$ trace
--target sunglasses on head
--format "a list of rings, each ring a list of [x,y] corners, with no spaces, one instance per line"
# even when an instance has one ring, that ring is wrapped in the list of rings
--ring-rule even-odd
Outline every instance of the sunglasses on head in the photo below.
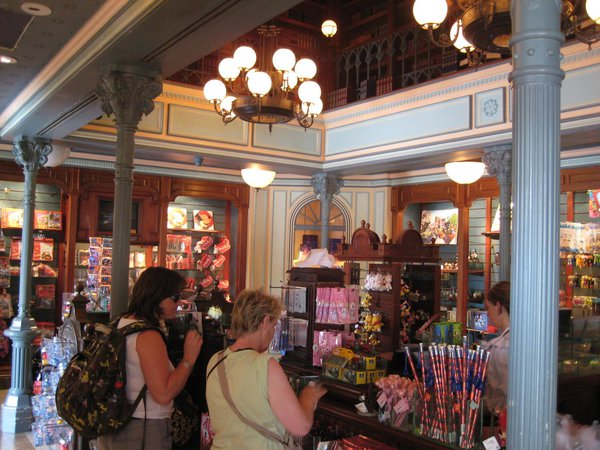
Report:
[[[180,301],[181,297],[181,293],[176,293],[178,294],[171,295],[170,298],[175,302],[176,302]]]

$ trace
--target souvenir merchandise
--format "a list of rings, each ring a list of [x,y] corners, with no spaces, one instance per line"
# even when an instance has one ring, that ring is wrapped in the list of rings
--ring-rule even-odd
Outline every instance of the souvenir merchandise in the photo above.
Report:
[[[380,389],[377,399],[377,403],[379,406],[379,412],[378,417],[379,421],[394,428],[410,431],[412,424],[408,418],[411,411],[417,387],[416,383],[411,379],[397,375],[388,375],[390,376],[381,378],[374,383]]]
[[[11,319],[14,315],[11,296],[4,287],[0,286],[0,319]]]
[[[0,256],[0,288],[6,288],[10,287],[10,260],[8,256]]]
[[[359,298],[359,289],[356,287],[318,287],[316,297],[316,316],[315,320],[317,323],[338,324],[349,324],[358,322]]]
[[[33,393],[31,400],[32,411],[34,420],[32,427],[34,446],[52,446],[56,445],[67,446],[73,437],[73,430],[58,414],[56,406],[55,396],[58,383],[67,364],[76,352],[77,344],[59,337],[55,337],[50,339],[44,338],[41,342],[42,367],[34,382]]]
[[[2,224],[3,228],[22,228],[23,224],[23,209],[17,208],[2,208]]]
[[[179,207],[169,206],[168,209],[168,214],[167,229],[187,229],[187,209]]]
[[[358,346],[366,351],[373,351],[380,343],[380,338],[379,338],[383,325],[383,320],[381,312],[371,311],[371,304],[372,298],[371,294],[362,292],[360,298],[360,310],[358,322],[356,323],[354,332],[356,336],[356,342]]]
[[[62,217],[60,211],[53,211],[35,210],[34,215],[34,229],[45,230],[62,230]]]
[[[204,231],[214,231],[214,220],[212,211],[204,210],[193,210],[194,218],[194,229]]]
[[[112,248],[113,242],[112,238],[90,237],[87,262],[88,273],[87,284],[88,296],[91,301],[86,304],[87,311],[108,312],[110,309],[110,293],[112,273]]]
[[[486,374],[490,353],[482,349],[472,350],[468,349],[465,335],[462,345],[431,345],[427,356],[421,343],[416,364],[408,347],[405,347],[407,360],[417,386],[418,400],[415,404],[414,413],[414,433],[457,446],[462,449],[474,448],[481,432],[481,403],[485,386]]]
[[[46,309],[53,309],[55,306],[55,295],[56,289],[55,285],[51,284],[35,284],[36,306],[37,308]]]
[[[313,348],[313,357],[312,362],[314,366],[322,367],[323,363],[323,358],[326,357],[332,353],[334,349],[342,346],[342,334],[337,331],[314,331]]]

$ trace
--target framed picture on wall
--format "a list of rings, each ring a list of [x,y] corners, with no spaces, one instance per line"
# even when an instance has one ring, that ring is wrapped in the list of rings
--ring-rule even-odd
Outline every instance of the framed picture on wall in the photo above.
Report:
[[[313,249],[318,248],[318,235],[303,235],[302,240],[302,246],[308,251],[312,250]]]
[[[99,232],[107,233],[106,232],[112,233],[114,221],[114,200],[107,200],[99,199],[98,218],[98,224],[97,228]],[[137,234],[138,228],[139,201],[132,201],[130,233]]]
[[[423,210],[421,216],[421,221],[420,232],[424,242],[428,244],[432,243],[437,244],[456,244],[458,231],[458,208],[435,210]]]
[[[330,238],[329,241],[329,249],[328,249],[330,254],[334,254],[337,253],[338,249],[338,245],[340,245],[342,241],[341,239],[337,238]]]

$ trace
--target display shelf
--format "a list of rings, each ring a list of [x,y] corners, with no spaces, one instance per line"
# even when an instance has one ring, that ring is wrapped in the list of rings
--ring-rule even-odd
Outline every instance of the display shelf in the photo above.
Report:
[[[414,309],[420,309],[432,315],[440,312],[441,271],[439,253],[439,246],[423,244],[421,236],[415,229],[406,229],[395,243],[387,242],[386,236],[378,237],[363,220],[360,228],[354,231],[350,245],[342,243],[336,257],[341,260],[352,262],[357,261],[369,261],[368,270],[390,272],[392,277],[392,290],[388,292],[371,291],[373,310],[381,311],[383,316],[382,340],[379,350],[383,352],[392,351],[399,347],[401,327],[400,310],[401,304],[405,297],[401,291],[402,279],[408,286],[412,294],[418,292],[418,301],[411,301],[410,295],[408,299]],[[354,265],[350,264],[345,283],[351,282],[348,278]]]
[[[288,286],[306,287],[306,313],[294,313],[288,312],[288,317],[303,319],[308,321],[306,341],[306,347],[297,346],[292,350],[286,352],[285,359],[291,361],[304,367],[311,367],[313,364],[313,354],[314,332],[327,329],[341,329],[342,325],[325,324],[316,322],[316,301],[317,289],[321,287],[344,287],[344,272],[338,269],[320,268],[293,268],[288,271],[289,277]]]

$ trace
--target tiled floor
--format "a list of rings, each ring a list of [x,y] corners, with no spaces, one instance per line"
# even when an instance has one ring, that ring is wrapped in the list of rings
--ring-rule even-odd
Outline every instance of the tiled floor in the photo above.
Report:
[[[36,448],[33,445],[33,437],[31,432],[21,433],[6,433],[2,432],[0,427],[0,449],[5,450],[32,450]],[[7,393],[7,390],[0,390],[0,405],[4,402],[5,397]],[[37,450],[39,450],[47,447],[38,447]]]

